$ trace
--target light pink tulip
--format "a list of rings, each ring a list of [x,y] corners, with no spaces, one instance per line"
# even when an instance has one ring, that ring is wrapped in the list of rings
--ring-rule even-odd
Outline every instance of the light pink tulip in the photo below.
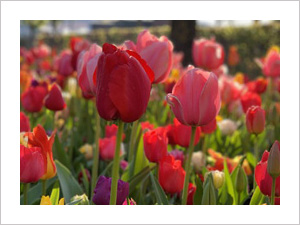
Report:
[[[167,101],[170,105],[176,117],[182,124],[194,126],[201,126],[209,124],[213,120],[214,120],[220,109],[220,92],[218,86],[218,79],[214,73],[209,72],[190,66],[188,71],[181,77],[174,87],[172,93],[167,95]]]
[[[136,46],[132,41],[125,41],[124,46],[127,50],[128,49],[135,51],[140,54],[140,55],[147,63],[153,71],[155,76],[154,83],[160,83],[164,82],[167,78],[170,72],[172,65],[172,59],[173,45],[171,41],[167,37],[163,36],[159,38],[151,34],[148,30],[145,30],[139,34],[137,38],[137,42]]]
[[[91,45],[91,46],[88,51],[82,51],[79,55],[77,63],[77,77],[79,85],[83,93],[84,97],[89,98],[95,96],[96,90],[95,84],[94,81],[96,81],[94,75],[95,77],[97,66],[98,60],[100,56],[102,53],[102,48],[96,44]]]

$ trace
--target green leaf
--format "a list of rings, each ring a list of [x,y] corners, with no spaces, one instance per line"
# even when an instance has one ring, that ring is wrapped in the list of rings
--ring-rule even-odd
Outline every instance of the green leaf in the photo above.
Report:
[[[224,165],[225,181],[225,185],[227,186],[227,190],[229,194],[230,194],[233,199],[233,203],[235,206],[236,202],[236,198],[235,191],[231,177],[227,166],[226,160],[224,160]]]
[[[79,200],[75,200],[71,202],[66,204],[67,205],[78,205],[81,201],[81,199],[77,199]]]
[[[55,160],[57,170],[57,174],[60,182],[60,184],[64,198],[66,203],[70,203],[69,202],[71,198],[72,197],[76,195],[82,195],[83,193],[83,191],[81,187],[68,169],[67,167],[66,167],[57,160]]]
[[[67,154],[65,150],[63,149],[59,140],[58,135],[56,135],[55,138],[53,150],[53,155],[55,160],[56,159],[59,161],[70,170],[72,170],[72,167]]]
[[[250,205],[259,205],[259,204],[262,199],[264,195],[261,193],[259,187],[257,186],[254,192],[250,202]]]
[[[168,205],[168,201],[164,191],[163,190],[158,181],[151,172],[150,175],[150,176],[154,190],[156,196],[157,202],[160,205]]]
[[[154,166],[151,167],[147,166],[146,167],[133,177],[129,180],[129,194],[131,194],[135,189],[138,184],[144,179],[148,176],[150,171],[156,167]]]
[[[246,155],[247,160],[252,167],[255,168],[257,163],[257,161],[253,155],[252,153],[248,152]]]
[[[86,172],[82,164],[80,164],[81,170],[83,176],[82,177],[83,179],[82,180],[84,185],[85,191],[85,192],[88,196],[89,192],[89,182],[87,177]]]
[[[59,187],[59,183],[57,180],[54,185],[51,193],[50,200],[52,205],[58,205],[59,199],[59,194],[60,190]]]
[[[197,175],[195,179],[196,186],[196,190],[194,195],[193,204],[196,205],[201,205],[203,193],[203,184],[201,180]]]

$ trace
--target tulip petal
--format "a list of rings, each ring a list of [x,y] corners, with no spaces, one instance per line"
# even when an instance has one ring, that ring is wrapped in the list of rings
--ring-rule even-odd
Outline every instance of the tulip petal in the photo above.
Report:
[[[182,105],[179,99],[174,95],[169,93],[166,97],[166,100],[171,107],[173,112],[174,112],[176,118],[183,124],[188,125],[186,121],[185,120],[183,112]]]

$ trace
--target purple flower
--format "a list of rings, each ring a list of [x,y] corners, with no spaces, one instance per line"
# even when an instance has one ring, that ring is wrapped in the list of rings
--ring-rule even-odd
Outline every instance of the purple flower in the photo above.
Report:
[[[93,202],[97,205],[109,205],[110,199],[110,194],[112,178],[108,178],[104,176],[100,176],[97,182],[96,186],[94,190]],[[118,180],[117,196],[117,200],[116,204],[118,205],[122,205],[129,193],[129,183],[125,182],[121,180]]]
[[[180,160],[182,165],[184,165],[184,153],[182,151],[175,149],[176,150],[172,150],[172,151],[168,153],[173,156],[175,160]]]

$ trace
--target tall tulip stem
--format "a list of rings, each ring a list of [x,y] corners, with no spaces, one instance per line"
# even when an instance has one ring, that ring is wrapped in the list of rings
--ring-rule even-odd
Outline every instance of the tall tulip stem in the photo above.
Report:
[[[42,195],[44,195],[45,197],[46,193],[46,184],[47,180],[42,180]]]
[[[184,182],[184,186],[182,196],[182,205],[186,205],[187,201],[188,190],[189,178],[190,174],[191,160],[194,148],[195,136],[196,131],[196,127],[194,126],[192,126],[192,129],[190,141],[188,152],[188,157],[185,166],[185,171],[186,173]]]
[[[116,205],[117,195],[117,190],[119,174],[120,155],[120,149],[122,138],[123,129],[124,125],[123,121],[119,120],[119,123],[117,135],[116,145],[113,163],[112,178],[111,188],[110,197],[110,205]]]
[[[134,121],[132,127],[130,139],[129,148],[128,162],[131,163],[130,165],[132,168],[134,163],[132,162],[134,155],[134,148],[136,140],[136,136],[138,125],[138,120],[136,121]],[[133,170],[131,168],[129,171],[129,178],[131,178]]]
[[[272,178],[272,185],[271,200],[271,205],[274,205],[275,203],[275,190],[276,178]]]
[[[91,191],[91,199],[92,199],[94,192],[94,188],[95,188],[98,175],[98,171],[99,155],[99,142],[98,140],[100,136],[100,118],[97,112],[95,113],[96,117],[96,124],[95,141],[95,147],[93,155],[93,161],[92,174]]]
[[[24,203],[22,204],[27,205],[28,201],[28,199],[27,195],[29,187],[29,183],[24,183],[23,190],[23,197]]]

